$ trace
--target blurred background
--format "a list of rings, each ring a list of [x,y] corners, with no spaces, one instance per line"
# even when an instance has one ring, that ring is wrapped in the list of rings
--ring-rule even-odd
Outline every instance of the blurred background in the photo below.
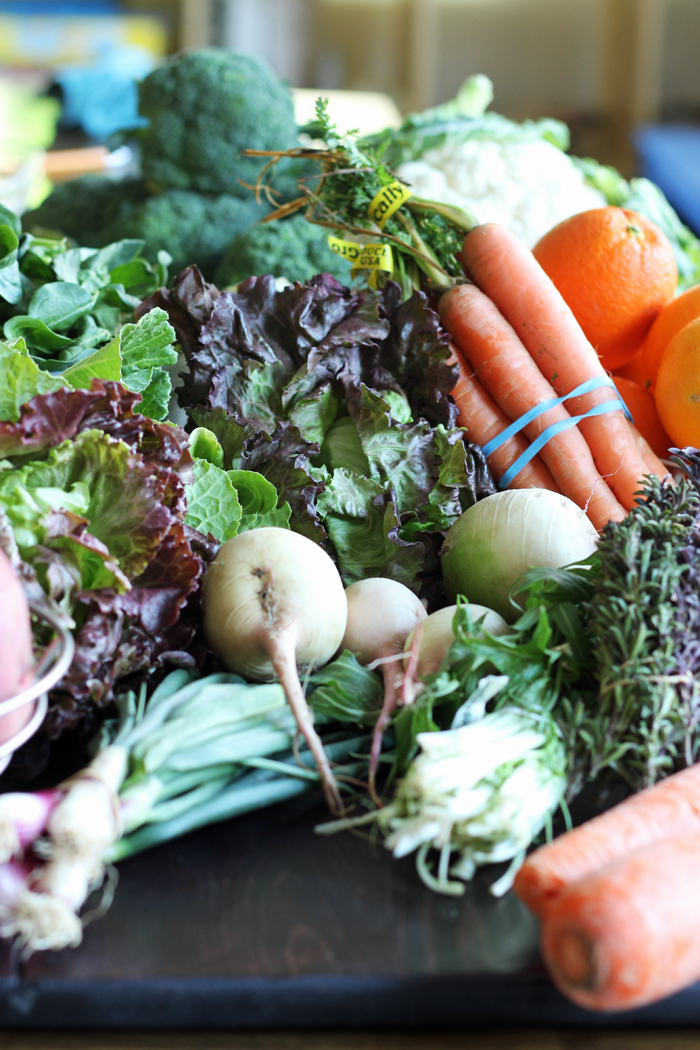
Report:
[[[451,99],[467,75],[484,72],[494,83],[493,109],[517,120],[547,116],[561,118],[571,127],[571,152],[615,165],[626,177],[642,173],[656,179],[686,221],[697,230],[700,220],[673,183],[698,185],[700,150],[695,138],[695,122],[700,129],[700,0],[4,0],[0,0],[0,171],[10,180],[24,162],[23,185],[31,175],[30,206],[47,193],[47,184],[87,171],[129,165],[128,149],[115,151],[114,131],[138,123],[136,83],[166,54],[210,44],[223,45],[264,58],[278,76],[294,87],[298,122],[310,117],[316,92],[330,93],[349,125],[371,131],[400,122],[400,115]],[[45,160],[28,173],[26,166],[36,146],[52,150]]]

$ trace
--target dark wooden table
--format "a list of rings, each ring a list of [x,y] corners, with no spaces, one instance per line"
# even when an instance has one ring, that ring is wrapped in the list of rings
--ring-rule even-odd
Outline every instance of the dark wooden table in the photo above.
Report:
[[[569,1004],[552,987],[538,963],[536,922],[512,894],[496,901],[486,889],[493,872],[478,878],[461,899],[433,895],[418,880],[411,858],[396,862],[381,845],[347,833],[328,838],[313,835],[313,825],[324,817],[323,805],[311,796],[204,830],[122,863],[115,901],[107,915],[89,925],[79,949],[36,955],[17,970],[6,948],[0,962],[0,1050],[6,1047],[255,1047],[424,1048],[632,1046],[606,1041],[604,1029],[700,1025],[700,992],[696,987],[648,1010],[610,1018],[588,1013]],[[489,1034],[470,1035],[478,1028],[505,1028],[547,1031],[503,1034],[496,1043]],[[577,1027],[599,1029],[586,1044],[564,1030]],[[667,1031],[658,1046],[686,1046]],[[13,1029],[44,1029],[36,1036]],[[138,1030],[140,1034],[113,1034],[118,1029]],[[57,1029],[84,1031],[60,1036]]]

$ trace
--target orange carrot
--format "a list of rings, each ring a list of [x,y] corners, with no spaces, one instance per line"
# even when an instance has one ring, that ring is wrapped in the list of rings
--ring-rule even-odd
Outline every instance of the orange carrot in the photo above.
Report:
[[[514,887],[517,894],[536,915],[545,914],[554,899],[570,884],[592,873],[618,858],[665,838],[683,835],[700,835],[700,762],[663,780],[651,787],[631,796],[618,805],[539,848],[528,856],[515,878]]]
[[[438,308],[442,322],[475,371],[480,382],[512,422],[541,402],[555,397],[554,391],[541,374],[518,337],[490,299],[473,285],[460,285],[446,293],[440,301]],[[573,427],[552,437],[539,452],[560,491],[584,509],[597,529],[611,519],[621,520],[625,513],[598,472],[585,442],[577,428]],[[552,408],[528,424],[524,432],[531,442],[551,424],[570,417],[562,405]]]
[[[469,440],[482,446],[501,433],[512,421],[503,413],[481,385],[459,350],[453,344],[450,364],[458,363],[459,378],[451,393],[459,410],[458,425],[466,430]],[[488,457],[488,465],[495,480],[499,481],[509,468],[528,447],[527,441],[521,435],[514,435]],[[550,473],[536,455],[511,482],[511,488],[544,488],[559,492]]]
[[[495,224],[488,224],[477,227],[465,237],[461,257],[465,271],[493,301],[518,334],[543,375],[560,395],[567,393],[588,380],[606,375],[598,357],[561,295],[527,247],[506,229]],[[629,510],[634,504],[644,476],[650,469],[639,453],[622,410],[580,421],[579,428],[587,442],[598,470],[608,480],[619,502]],[[581,414],[595,405],[611,400],[611,389],[602,387],[567,403],[571,414]]]
[[[694,833],[651,844],[570,885],[546,910],[541,931],[542,956],[553,980],[562,991],[580,1005],[595,1010],[621,1010],[642,1006],[675,992],[700,978],[700,895],[697,890],[700,867],[700,834]]]

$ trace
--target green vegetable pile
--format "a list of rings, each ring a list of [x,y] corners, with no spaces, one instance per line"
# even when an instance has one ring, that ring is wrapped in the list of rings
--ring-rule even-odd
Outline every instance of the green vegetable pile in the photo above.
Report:
[[[271,209],[270,199],[257,202],[249,187],[254,183],[261,163],[241,155],[245,149],[293,148],[297,138],[291,93],[259,59],[223,48],[204,48],[172,57],[157,67],[139,86],[139,110],[149,124],[136,132],[125,129],[122,136],[139,141],[143,175],[116,181],[106,176],[89,175],[58,185],[44,203],[23,217],[28,231],[59,231],[81,244],[99,248],[124,238],[143,240],[145,257],[155,264],[162,250],[170,255],[174,274],[195,262],[208,277],[213,278],[234,240],[239,244],[235,254],[228,254],[227,271],[235,270],[233,276],[216,277],[227,285],[257,272],[303,281],[325,268],[331,257],[320,231],[313,235],[299,232],[298,223],[284,230],[285,252],[260,240],[254,227]],[[272,199],[278,204],[294,195],[298,178],[305,172],[298,162],[287,162],[274,182]],[[252,266],[241,271],[237,258],[241,250]],[[253,237],[250,250],[245,246],[248,232]]]
[[[141,307],[168,310],[189,365],[177,397],[196,426],[212,431],[219,445],[211,460],[229,471],[254,470],[263,475],[290,502],[291,528],[324,545],[335,558],[345,585],[368,576],[389,576],[428,598],[431,605],[439,604],[442,587],[437,554],[443,534],[467,506],[495,490],[483,457],[454,426],[456,409],[447,395],[456,381],[447,338],[421,292],[402,304],[399,287],[389,283],[381,293],[348,290],[326,274],[278,292],[272,277],[250,278],[234,293],[217,291],[193,269],[178,276],[171,292],[160,291]],[[213,528],[211,515],[202,517],[200,528]]]
[[[167,414],[171,391],[171,379],[166,369],[178,360],[173,344],[175,334],[162,311],[134,325],[134,311],[148,295],[167,281],[168,253],[160,252],[156,267],[141,256],[143,241],[123,239],[100,250],[71,245],[65,238],[38,237],[21,233],[19,219],[0,207],[0,241],[6,248],[0,264],[0,313],[5,341],[0,343],[0,361],[6,380],[0,392],[0,419],[17,420],[20,406],[35,394],[66,387],[76,389],[89,386],[92,378],[122,381],[129,390],[142,394],[141,412],[152,418],[161,419]]]

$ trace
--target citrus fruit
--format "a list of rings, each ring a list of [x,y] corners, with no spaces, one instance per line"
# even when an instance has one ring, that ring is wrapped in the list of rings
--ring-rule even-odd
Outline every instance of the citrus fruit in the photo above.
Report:
[[[644,389],[651,388],[652,382],[644,358],[643,350],[639,350],[630,361],[616,370],[613,374],[614,379],[620,377],[631,380],[640,386]]]
[[[661,309],[673,296],[677,281],[677,270],[671,242],[652,221],[633,211],[609,206],[576,214],[553,228],[535,246],[534,255],[560,292],[607,369],[614,371],[632,359],[640,348],[648,330]]]
[[[654,398],[649,390],[626,378],[615,376],[614,378],[617,389],[633,417],[636,428],[649,445],[655,454],[661,458],[665,458],[672,443],[660,420]]]
[[[673,337],[693,319],[700,317],[700,284],[687,290],[664,306],[650,328],[643,345],[643,358],[645,367],[653,384],[656,380],[663,353]]]
[[[664,427],[676,446],[700,446],[700,318],[690,322],[674,336],[664,351],[657,377],[654,393],[658,413]]]

